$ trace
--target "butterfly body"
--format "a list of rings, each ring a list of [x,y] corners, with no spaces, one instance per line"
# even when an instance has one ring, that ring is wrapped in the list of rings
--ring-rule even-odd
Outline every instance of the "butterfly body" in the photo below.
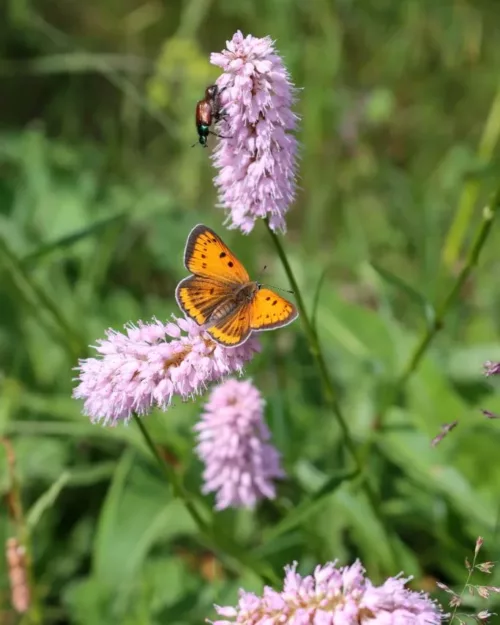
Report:
[[[203,225],[198,225],[191,232],[187,239],[184,262],[187,269],[193,274],[180,282],[176,290],[177,301],[183,312],[193,319],[209,333],[216,342],[228,347],[237,346],[246,341],[252,332],[274,329],[288,324],[298,316],[295,306],[275,292],[251,279],[243,266],[215,232]]]
[[[236,289],[233,296],[229,298],[229,297],[216,308],[210,316],[208,322],[211,323],[218,322],[233,314],[236,309],[245,304],[252,301],[256,291],[261,287],[257,282],[250,282]]]

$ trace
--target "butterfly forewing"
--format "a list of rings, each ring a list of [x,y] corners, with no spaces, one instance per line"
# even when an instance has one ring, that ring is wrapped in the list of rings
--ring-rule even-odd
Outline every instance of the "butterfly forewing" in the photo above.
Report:
[[[274,329],[291,323],[298,315],[297,309],[293,304],[270,289],[266,288],[260,288],[254,295],[250,305],[250,325],[251,329],[257,331]]]
[[[186,244],[184,260],[186,268],[192,273],[198,276],[206,277],[235,285],[246,284],[251,279],[243,266],[215,232],[203,225],[198,225],[191,231]]]

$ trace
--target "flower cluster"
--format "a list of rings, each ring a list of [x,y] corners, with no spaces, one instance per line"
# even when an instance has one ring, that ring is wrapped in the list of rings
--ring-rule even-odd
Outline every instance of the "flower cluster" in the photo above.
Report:
[[[224,619],[215,621],[213,625],[230,625],[235,622],[244,625],[279,625],[286,623],[297,625],[309,625],[313,623],[324,625],[439,625],[445,617],[437,604],[430,599],[427,594],[409,590],[404,586],[410,578],[395,577],[387,579],[382,585],[376,586],[364,576],[364,567],[357,561],[351,566],[338,568],[335,561],[316,568],[313,575],[303,577],[296,572],[296,563],[286,569],[283,591],[279,592],[266,586],[262,598],[250,592],[240,591],[238,607],[216,607],[216,611]]]
[[[187,399],[205,390],[208,383],[218,380],[228,374],[241,373],[244,365],[259,349],[259,342],[253,336],[241,346],[234,348],[225,348],[217,344],[194,321],[174,318],[172,322],[164,324],[157,320],[148,324],[139,322],[137,326],[127,325],[125,334],[108,329],[106,339],[100,340],[95,348],[101,357],[81,360],[79,364],[78,386],[74,389],[73,396],[84,399],[84,412],[94,420],[113,425],[122,420],[129,420],[133,413],[144,415],[156,406],[164,410],[168,408],[175,396]]]
[[[500,362],[488,361],[484,363],[484,372],[486,376],[496,375],[500,374]]]
[[[295,196],[297,161],[297,141],[291,133],[296,127],[297,117],[291,110],[294,98],[294,88],[281,58],[276,54],[271,37],[257,38],[249,35],[245,38],[239,30],[227,44],[227,51],[211,54],[211,62],[222,68],[224,72],[217,82],[221,94],[224,116],[221,127],[223,138],[219,143],[213,156],[215,166],[221,170],[214,181],[219,190],[220,205],[228,211],[228,220],[231,228],[239,228],[245,233],[249,233],[253,228],[256,219],[268,217],[270,226],[274,231],[286,231],[285,215]]]
[[[204,493],[216,492],[216,509],[223,509],[229,507],[252,507],[262,498],[275,498],[275,486],[273,480],[284,477],[279,455],[275,448],[269,443],[270,433],[263,419],[264,401],[260,393],[250,381],[239,381],[231,379],[220,384],[212,391],[200,422],[194,427],[197,433],[198,443],[196,450],[205,467],[203,475],[205,482]]]

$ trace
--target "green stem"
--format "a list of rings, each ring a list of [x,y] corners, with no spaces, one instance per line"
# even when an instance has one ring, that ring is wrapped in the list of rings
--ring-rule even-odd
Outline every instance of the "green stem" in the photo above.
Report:
[[[456,617],[458,607],[462,604],[462,600],[466,590],[470,590],[469,585],[470,585],[470,581],[475,569],[476,561],[479,550],[477,546],[476,547],[472,563],[471,565],[467,566],[468,573],[467,578],[461,592],[459,596],[460,601],[459,603],[455,603],[454,608],[449,619],[449,625],[452,625]]]
[[[181,482],[178,475],[171,465],[165,460],[161,456],[156,446],[142,420],[135,414],[134,419],[140,430],[145,441],[155,458],[160,468],[168,483],[171,485],[174,497],[181,499],[184,503],[188,512],[199,529],[201,533],[206,534],[209,532],[209,528],[190,499]]]
[[[379,429],[389,409],[393,404],[418,366],[429,346],[438,332],[443,328],[445,318],[451,306],[459,294],[462,287],[478,262],[479,256],[486,242],[491,230],[496,213],[500,203],[500,187],[488,205],[483,210],[482,220],[478,229],[465,263],[453,285],[438,308],[433,324],[427,328],[416,345],[407,363],[395,384],[377,419],[377,429]]]
[[[294,293],[303,327],[308,341],[310,351],[316,362],[321,378],[325,399],[335,416],[340,427],[344,443],[352,456],[355,464],[355,470],[351,477],[352,478],[359,474],[361,479],[361,485],[367,497],[371,507],[382,528],[386,528],[386,521],[380,509],[379,499],[368,478],[367,472],[363,471],[364,459],[353,440],[346,422],[336,398],[335,388],[333,383],[321,349],[319,339],[314,326],[309,317],[298,285],[279,237],[274,233],[266,219],[266,226],[277,251]],[[391,554],[393,567],[398,568],[398,557],[392,541],[388,537],[388,543]],[[313,315],[317,305],[315,300]]]
[[[481,185],[479,180],[473,179],[465,183],[454,219],[446,237],[442,255],[443,261],[448,267],[452,267],[457,260],[471,220],[473,216],[475,206],[478,198]],[[480,162],[485,165],[490,163],[500,136],[500,87],[499,87],[490,108],[488,116],[484,126],[478,149],[477,155]]]
[[[207,546],[239,564],[251,570],[266,583],[277,584],[279,580],[271,568],[264,563],[259,562],[250,554],[236,544],[227,535],[221,536],[216,533],[210,525],[206,523],[193,503],[191,495],[185,489],[177,473],[167,461],[162,458],[142,419],[134,414],[134,419],[148,447],[151,451],[162,473],[172,488],[173,495],[181,500],[201,533]],[[238,573],[238,567],[233,567]]]
[[[267,219],[265,221],[267,229],[270,235],[284,268],[295,296],[301,320],[308,342],[310,351],[317,364],[323,386],[325,399],[335,415],[340,428],[345,445],[351,454],[356,464],[357,469],[361,472],[361,466],[356,447],[351,435],[345,419],[336,398],[336,392],[322,352],[316,332],[310,320],[298,285],[281,242],[279,238],[271,228]]]

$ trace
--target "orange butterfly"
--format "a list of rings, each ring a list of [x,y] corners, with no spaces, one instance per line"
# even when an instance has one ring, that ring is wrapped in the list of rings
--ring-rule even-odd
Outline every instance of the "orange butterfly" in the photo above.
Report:
[[[248,274],[243,266],[215,232],[206,226],[200,224],[193,228],[188,237],[185,249],[184,260],[185,267],[193,274],[182,280],[176,288],[176,299],[183,312],[194,320],[208,332],[215,341],[227,347],[235,347],[245,342],[253,331],[271,330],[291,323],[298,315],[296,306],[273,291],[250,279]]]

